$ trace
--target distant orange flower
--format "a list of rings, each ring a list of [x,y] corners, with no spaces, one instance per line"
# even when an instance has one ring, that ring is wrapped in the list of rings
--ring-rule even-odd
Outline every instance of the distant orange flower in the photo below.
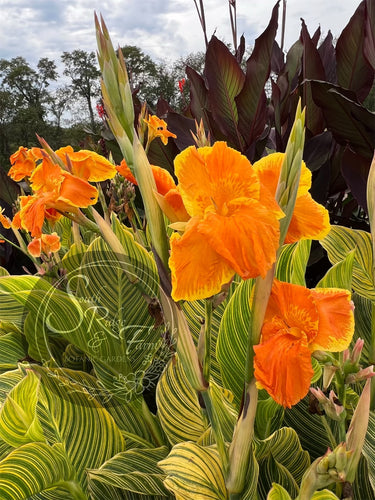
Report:
[[[11,221],[7,216],[3,215],[3,213],[4,209],[0,207],[0,224],[6,229],[10,229],[12,225],[11,222]]]
[[[89,150],[81,150],[76,153],[70,145],[59,149],[55,152],[67,166],[67,161],[66,156],[68,156],[72,167],[72,174],[87,181],[94,182],[100,182],[114,177],[116,173],[116,168],[111,162],[101,155]]]
[[[310,290],[302,286],[282,282],[275,280],[273,286],[265,317],[260,344],[254,347],[255,354],[254,363],[256,380],[271,396],[279,404],[289,408],[297,403],[308,393],[313,372],[311,356],[314,351],[321,350],[332,352],[339,352],[344,350],[349,346],[354,330],[354,321],[353,308],[348,291],[341,289],[318,288]]]
[[[47,255],[53,252],[57,252],[60,249],[61,245],[59,236],[55,232],[51,234],[42,234],[40,238],[34,238],[28,245],[28,250],[30,254],[34,257],[39,257],[43,253]]]
[[[40,148],[34,148],[28,149],[22,146],[15,153],[10,156],[10,161],[12,165],[7,175],[12,178],[14,181],[18,182],[25,178],[31,175],[36,166],[36,161],[42,158],[42,156]]]
[[[306,166],[304,162],[302,162],[301,174],[294,211],[292,217],[284,243],[291,243],[296,242],[302,239],[321,239],[325,237],[330,230],[329,215],[328,211],[321,205],[314,201],[308,191],[311,187],[311,172]],[[285,156],[285,153],[274,153],[265,157],[254,163],[254,168],[257,172],[262,184],[268,188],[273,195],[275,196],[282,164]]]
[[[159,137],[162,141],[164,145],[166,145],[169,137],[176,138],[176,135],[167,130],[167,123],[163,120],[159,118],[155,115],[151,115],[148,119],[144,119],[148,126],[148,142],[151,142],[154,138]]]
[[[156,196],[159,203],[163,211],[172,222],[183,221],[187,221],[190,217],[187,213],[180,194],[176,185],[170,173],[165,169],[151,164],[151,167],[155,181],[157,191]],[[116,167],[117,171],[130,182],[137,186],[137,182],[125,160],[122,160],[120,165]]]
[[[171,236],[171,249],[170,264],[172,280],[172,297],[176,300],[196,300],[214,295],[237,273],[244,279],[265,275],[275,261],[279,235],[279,220],[284,214],[268,191],[262,188],[258,177],[247,158],[228,146],[225,142],[217,142],[211,147],[204,147],[197,149],[191,146],[175,157],[175,172],[179,180],[178,187],[187,212],[191,218],[187,223],[185,232],[181,235],[176,233]]]
[[[30,178],[31,186],[34,192],[34,195],[24,196],[20,196],[20,204],[21,208],[14,218],[18,220],[21,228],[29,231],[33,237],[40,238],[42,233],[42,228],[45,218],[55,219],[58,217],[57,212],[64,212],[77,213],[79,207],[87,207],[96,203],[98,195],[96,188],[84,180],[74,176],[67,172],[62,170],[58,165],[54,164],[50,158],[46,156],[42,161],[34,170]]]

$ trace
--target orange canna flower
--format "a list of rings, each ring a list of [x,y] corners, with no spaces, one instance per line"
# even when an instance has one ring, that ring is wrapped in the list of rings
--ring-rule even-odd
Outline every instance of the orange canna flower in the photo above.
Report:
[[[314,201],[308,191],[311,187],[311,172],[306,166],[304,162],[302,162],[301,176],[294,210],[285,241],[285,243],[291,243],[299,241],[301,239],[321,239],[325,237],[330,230],[329,213],[323,206]],[[262,184],[269,189],[273,196],[276,194],[277,185],[285,153],[274,153],[265,157],[254,163],[254,168],[257,172]]]
[[[55,152],[60,159],[67,165],[67,156],[69,157],[71,168],[72,166],[72,174],[87,181],[94,182],[98,182],[113,178],[116,173],[116,167],[108,160],[102,156],[92,151],[86,150],[81,150],[76,153],[70,145],[59,149]]]
[[[186,211],[179,191],[170,173],[165,169],[155,165],[151,165],[152,170],[157,190],[156,197],[161,208],[167,216],[172,222],[185,221],[189,220],[190,217]],[[117,171],[130,182],[137,186],[137,182],[130,169],[124,160],[122,160],[120,165],[116,167]]]
[[[41,253],[48,255],[53,252],[59,251],[61,244],[59,236],[55,232],[51,234],[41,234],[41,238],[34,238],[28,245],[28,250],[30,254],[34,257],[40,257]]]
[[[313,372],[311,356],[314,351],[321,350],[332,352],[338,352],[346,349],[349,345],[354,332],[354,321],[353,306],[348,291],[341,289],[319,288],[310,290],[304,287],[275,280],[273,286],[262,329],[261,341],[259,345],[254,346],[255,355],[254,362],[256,380],[270,395],[278,404],[289,408],[299,402],[308,392]]]
[[[148,126],[148,142],[151,142],[154,138],[159,137],[162,141],[164,145],[167,145],[169,137],[176,138],[176,135],[167,130],[167,123],[163,120],[159,118],[155,115],[151,115],[148,119],[144,119]]]
[[[54,164],[48,156],[44,156],[42,162],[35,169],[30,178],[31,186],[34,192],[33,195],[19,197],[21,209],[16,215],[13,221],[17,220],[21,228],[30,231],[31,235],[36,238],[40,238],[42,233],[42,226],[46,217],[51,220],[55,220],[59,217],[58,213],[65,212],[78,213],[78,208],[87,207],[96,203],[98,195],[96,188],[83,179],[74,176],[68,172],[62,170],[58,165]]]
[[[179,181],[178,187],[185,207],[191,219],[187,222],[185,232],[181,235],[176,233],[171,236],[171,249],[170,264],[172,279],[172,297],[176,300],[194,300],[208,297],[219,292],[223,284],[227,283],[235,273],[246,279],[265,275],[275,261],[279,235],[279,219],[284,215],[269,192],[262,188],[257,174],[246,157],[230,147],[224,142],[217,142],[211,147],[204,147],[197,149],[191,146],[175,157],[175,171]]]
[[[12,178],[14,181],[18,182],[25,178],[30,176],[35,168],[37,160],[42,158],[42,156],[40,148],[34,148],[28,149],[22,146],[18,150],[18,151],[11,155],[10,159],[12,166],[8,172],[8,176]]]

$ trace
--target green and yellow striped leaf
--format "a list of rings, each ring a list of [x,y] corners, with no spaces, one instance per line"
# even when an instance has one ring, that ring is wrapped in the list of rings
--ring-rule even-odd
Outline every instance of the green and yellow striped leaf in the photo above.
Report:
[[[253,283],[253,279],[240,282],[230,299],[225,309],[220,326],[216,353],[222,375],[223,385],[231,390],[234,396],[235,404],[239,405],[242,397],[244,385],[244,374],[248,339],[250,334],[251,315],[250,304],[250,299]]]
[[[163,483],[165,476],[162,471],[156,464],[168,456],[168,448],[164,447],[153,449],[135,449],[119,453],[106,462],[98,469],[88,471],[89,490],[95,482],[123,490],[146,495],[169,496],[169,492],[166,489]],[[100,487],[96,484],[96,488]]]
[[[8,394],[6,399],[0,409],[0,438],[12,447],[17,447],[30,442],[39,441],[44,442],[45,438],[36,411],[40,381],[38,376],[32,370],[27,370],[27,374]]]
[[[298,435],[299,440],[304,450],[308,451],[312,461],[324,455],[327,450],[331,445],[327,432],[322,422],[321,417],[315,414],[311,414],[308,410],[308,397],[306,397],[290,409],[286,409],[284,415],[284,425],[285,425],[295,430]],[[311,439],[313,435],[315,439]]]
[[[3,267],[0,266],[0,277],[5,276],[9,276],[9,272]]]
[[[116,454],[125,450],[125,442],[121,432],[110,413],[87,391],[85,386],[77,383],[62,374],[60,370],[50,370],[40,367],[35,367],[41,378],[40,393],[38,411],[38,416],[48,442],[52,444],[60,442],[63,446],[69,461],[73,467],[77,478],[85,491],[87,481],[86,470],[99,468],[102,464]]]
[[[373,494],[375,494],[375,412],[371,411],[370,413],[368,426],[365,441],[363,448],[363,454],[365,459],[367,463],[368,471],[368,475],[369,481],[372,487]],[[360,476],[357,472],[356,481],[359,481]]]
[[[293,500],[289,494],[281,485],[274,483],[272,487],[267,496],[267,500]]]
[[[275,432],[268,438],[257,443],[255,453],[259,466],[259,488],[260,496],[264,496],[270,490],[271,486],[274,481],[286,488],[289,493],[294,499],[298,494],[300,482],[305,471],[310,465],[310,461],[309,454],[302,449],[301,445],[296,432],[292,428],[283,427]]]
[[[284,245],[281,250],[277,263],[275,276],[281,281],[292,283],[304,286],[306,286],[305,278],[306,268],[310,253],[311,245],[311,240],[301,240],[301,241],[291,244]]]
[[[156,393],[156,399],[158,411],[158,416],[163,429],[169,441],[173,445],[185,441],[197,441],[209,426],[208,420],[204,415],[199,403],[197,394],[192,388],[186,377],[182,366],[176,354],[169,362],[158,383]]]
[[[267,500],[293,500],[289,494],[281,485],[274,483],[267,497]],[[330,490],[324,489],[325,490],[317,491],[312,495],[311,500],[339,500],[337,496]]]
[[[18,362],[27,356],[28,348],[25,337],[18,331],[14,331],[10,330],[10,324],[5,325],[0,323],[0,372],[16,369]]]
[[[335,264],[331,267],[317,285],[318,288],[327,288],[331,287],[336,288],[342,288],[347,290],[352,291],[352,284],[353,268],[356,251],[354,248],[342,261]]]
[[[370,234],[364,231],[352,229],[340,226],[332,226],[330,233],[320,242],[324,249],[327,251],[329,259],[333,265],[343,261],[355,248],[355,255],[353,265],[353,277],[352,284],[354,289],[357,293],[375,302],[375,293],[373,272],[372,270],[373,266],[372,243]]]
[[[167,458],[159,462],[159,466],[164,472],[166,476],[164,484],[169,490],[173,492],[177,500],[227,500],[228,496],[226,491],[223,471],[219,455],[215,447],[203,447],[191,442],[183,442],[174,446]]]
[[[44,443],[28,443],[14,450],[4,459],[0,463],[0,498],[3,500],[26,500],[43,491],[49,489],[56,487],[64,488],[68,497],[77,500],[88,500],[79,484],[75,479],[74,472],[67,459],[64,448],[60,443],[51,446]]]

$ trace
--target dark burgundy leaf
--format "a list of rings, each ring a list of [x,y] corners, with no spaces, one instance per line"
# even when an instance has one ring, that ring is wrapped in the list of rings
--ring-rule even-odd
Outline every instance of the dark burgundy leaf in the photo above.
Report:
[[[366,196],[367,182],[368,175],[371,163],[371,159],[367,158],[355,153],[348,148],[346,148],[342,158],[342,173],[353,195],[357,200],[359,205],[367,211],[367,200]]]
[[[316,104],[321,107],[323,113],[329,130],[331,130],[337,142],[342,145],[348,145],[352,150],[361,155],[368,158],[372,157],[375,146],[375,113],[371,112],[353,100],[348,97],[349,93],[339,87],[329,83],[316,81],[311,81],[312,96]]]
[[[207,84],[208,89],[207,96],[210,110],[218,128],[227,139],[227,141],[241,151],[243,150],[243,139],[238,129],[238,111],[235,99],[241,91],[244,83],[245,77],[236,59],[231,53],[224,43],[213,36],[210,40],[206,55],[204,74]]]
[[[318,27],[313,36],[311,39],[312,43],[316,48],[320,39],[321,33],[320,27]]]
[[[177,135],[177,138],[174,140],[180,152],[181,151],[189,146],[190,146],[195,144],[191,132],[196,133],[196,128],[194,120],[174,112],[168,113],[168,129],[172,132]]]
[[[243,35],[241,35],[240,39],[240,43],[237,48],[236,53],[236,58],[239,64],[241,64],[242,60],[245,50],[245,39]]]
[[[364,56],[371,67],[375,70],[375,4],[373,0],[366,0],[365,25],[364,50]]]
[[[284,66],[285,62],[284,61],[284,54],[280,47],[279,46],[276,40],[274,40],[272,49],[271,62],[271,72],[276,74],[278,75],[281,71]]]
[[[302,78],[304,82],[306,79],[325,80],[325,71],[318,51],[308,32],[305,22],[302,20],[301,39],[303,46],[302,71]],[[325,127],[323,116],[320,109],[314,102],[311,95],[311,90],[309,84],[302,85],[302,103],[303,107],[306,107],[306,128],[314,135],[321,133]]]
[[[314,136],[306,141],[305,144],[303,158],[305,162],[309,169],[313,172],[321,168],[329,159],[332,147],[332,134],[330,131],[326,131],[321,134]]]
[[[20,193],[20,188],[18,184],[8,177],[5,171],[0,168],[0,200],[3,200],[10,205],[13,204]],[[1,207],[1,202],[0,205]]]
[[[337,84],[336,65],[336,60],[335,49],[333,45],[333,39],[331,31],[329,31],[326,37],[318,49],[319,54],[324,68],[325,74],[325,80],[332,83]]]
[[[205,111],[208,105],[207,100],[207,90],[204,79],[191,67],[187,66],[186,69],[186,74],[190,82],[190,108],[192,115],[198,122],[202,119],[206,127],[208,126],[207,119],[205,115]]]
[[[255,139],[263,133],[266,121],[267,113],[265,107],[265,97],[264,90],[265,84],[270,75],[272,51],[278,25],[278,18],[279,0],[274,7],[272,12],[271,19],[265,31],[256,39],[254,49],[250,57],[247,62],[246,77],[245,83],[241,92],[236,99],[239,115],[239,129],[249,146]]]
[[[367,13],[366,2],[363,0],[358,7],[348,24],[344,29],[338,39],[336,47],[337,71],[337,78],[338,84],[342,87],[355,91],[360,101],[363,102],[367,96],[373,84],[374,78],[374,69],[369,63],[364,54],[365,37],[366,35],[366,56],[371,58],[373,47],[371,49],[371,41],[367,27],[371,23]]]

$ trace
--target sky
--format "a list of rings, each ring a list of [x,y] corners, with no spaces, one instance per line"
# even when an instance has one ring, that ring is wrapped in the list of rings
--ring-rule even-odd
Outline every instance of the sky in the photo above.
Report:
[[[70,51],[81,49],[91,52],[96,50],[96,44],[94,24],[94,12],[101,13],[108,27],[114,46],[137,45],[156,62],[171,62],[190,53],[204,50],[204,39],[193,0],[0,0],[0,58],[10,59],[22,55],[33,67],[42,56],[52,59],[61,67],[60,58],[63,51]],[[311,36],[319,25],[324,35],[330,29],[334,37],[339,35],[360,3],[360,0],[310,0],[306,3],[299,0],[287,0],[285,49],[289,48],[299,37],[301,23],[300,18],[304,18]],[[247,46],[252,46],[255,40],[265,29],[269,21],[276,0],[237,0],[237,19],[239,35],[244,34]],[[232,42],[227,0],[204,0],[208,35],[215,33],[218,38],[227,42]],[[282,10],[280,5],[279,22],[280,27]],[[280,29],[276,40],[280,43]]]

